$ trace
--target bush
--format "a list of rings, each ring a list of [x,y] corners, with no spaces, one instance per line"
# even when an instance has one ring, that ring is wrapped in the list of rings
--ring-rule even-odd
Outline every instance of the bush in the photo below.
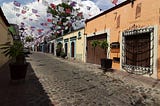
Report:
[[[57,45],[56,50],[56,56],[59,57],[61,52],[62,52],[62,47],[63,47],[62,43],[59,42]]]
[[[56,49],[56,56],[59,57],[61,52],[61,49]]]
[[[60,55],[63,59],[64,58],[68,55],[66,53],[62,52],[61,51]]]

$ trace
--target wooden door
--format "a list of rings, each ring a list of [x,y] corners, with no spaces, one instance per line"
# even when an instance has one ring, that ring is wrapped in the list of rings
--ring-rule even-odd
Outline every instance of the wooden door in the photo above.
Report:
[[[106,50],[104,50],[98,46],[94,47],[91,45],[91,42],[94,40],[105,40],[107,38],[107,34],[105,33],[106,34],[97,35],[92,37],[88,37],[87,40],[87,49],[86,47],[87,51],[87,62],[90,63],[96,64],[100,64],[100,59],[102,58],[106,58],[107,57],[107,53],[104,51]]]

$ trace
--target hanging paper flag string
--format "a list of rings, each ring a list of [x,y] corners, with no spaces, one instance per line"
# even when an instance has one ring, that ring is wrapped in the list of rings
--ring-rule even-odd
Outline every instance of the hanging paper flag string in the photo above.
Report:
[[[33,19],[28,19],[31,21],[33,21]]]
[[[51,17],[53,15],[51,13],[47,13],[47,17]]]
[[[22,18],[25,19],[27,19],[27,17]]]
[[[22,23],[21,21],[21,25],[24,25],[23,21]]]
[[[18,7],[13,7],[13,10],[17,12],[20,12],[20,8]]]
[[[75,7],[77,3],[74,1],[72,2],[71,2],[70,6],[74,7],[74,5]]]
[[[53,22],[51,23],[52,25],[51,27],[49,23],[49,25],[54,34],[57,34],[58,36],[61,35],[68,33],[70,31],[74,30],[74,28],[72,24],[73,22],[74,24],[76,20],[81,20],[83,18],[83,14],[78,12],[80,11],[79,10],[81,9],[74,9],[73,5],[74,6],[76,6],[77,3],[75,1],[67,0],[62,0],[62,4],[54,5],[55,4],[50,4],[50,8],[49,6],[47,12],[51,13],[53,15],[51,16],[53,17],[47,19],[48,22]],[[79,26],[75,28],[77,28],[81,25],[79,24],[76,25]],[[87,7],[90,8],[92,7]],[[52,21],[51,19],[52,18]]]
[[[90,10],[92,8],[89,6],[87,6],[87,10]]]
[[[17,13],[16,12],[16,16],[18,17],[22,14]]]
[[[22,21],[20,25],[21,27],[25,27],[25,25]]]
[[[19,2],[15,1],[14,0],[13,4],[18,7],[20,7],[21,4]]]
[[[38,17],[40,17],[40,15],[35,15]]]
[[[44,23],[41,23],[42,27]]]
[[[31,25],[31,29],[34,29],[36,27],[32,26]]]
[[[44,22],[44,26],[47,26],[49,24],[45,23]]]
[[[34,28],[36,27],[32,26],[29,28],[33,31],[36,29]]]
[[[77,14],[77,17],[79,20],[83,18],[83,13],[81,12]]]
[[[52,19],[47,19],[48,22],[52,22]]]
[[[82,16],[84,14],[81,12],[76,15],[78,16]]]
[[[23,10],[28,11],[29,11],[29,9],[26,5],[25,7],[24,5]]]
[[[66,12],[68,14],[72,13],[71,12],[71,10],[70,9],[66,9],[65,13]]]
[[[42,26],[47,26],[47,23],[41,23]]]
[[[45,29],[37,29],[38,32],[41,32]]]
[[[49,5],[54,9],[56,9],[56,5],[52,3]]]
[[[22,10],[21,13],[24,14],[27,12],[24,10]]]
[[[38,13],[38,10],[34,9],[32,9],[32,13]]]
[[[117,5],[118,0],[112,0],[111,2],[115,5]]]

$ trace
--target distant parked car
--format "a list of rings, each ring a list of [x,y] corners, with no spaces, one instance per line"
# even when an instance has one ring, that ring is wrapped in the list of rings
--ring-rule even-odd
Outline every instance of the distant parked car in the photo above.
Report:
[[[27,47],[26,47],[23,49],[24,53],[25,54],[30,54],[30,49]]]

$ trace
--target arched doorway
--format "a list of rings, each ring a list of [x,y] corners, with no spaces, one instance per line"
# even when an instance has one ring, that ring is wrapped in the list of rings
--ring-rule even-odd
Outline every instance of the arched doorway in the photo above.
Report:
[[[69,44],[65,43],[65,52],[67,55],[68,51],[68,45]]]
[[[74,52],[75,46],[74,48],[75,43],[73,41],[71,44],[71,57],[74,57]]]
[[[54,43],[52,43],[52,51],[50,52],[54,53]]]

